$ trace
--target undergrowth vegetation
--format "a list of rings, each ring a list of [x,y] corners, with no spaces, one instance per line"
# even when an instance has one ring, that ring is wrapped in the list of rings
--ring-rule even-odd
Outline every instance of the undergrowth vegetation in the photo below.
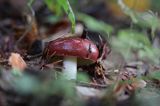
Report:
[[[117,21],[117,23],[110,23],[106,21],[97,19],[97,18],[86,13],[81,11],[78,6],[80,2],[77,0],[43,0],[43,2],[52,13],[52,15],[46,18],[49,23],[55,23],[59,21],[63,18],[67,18],[70,22],[72,27],[69,32],[74,33],[76,24],[79,21],[83,23],[87,29],[98,32],[104,36],[108,41],[110,45],[111,51],[118,53],[124,60],[118,63],[118,67],[111,68],[111,73],[114,71],[120,70],[126,66],[135,62],[137,62],[135,70],[139,75],[133,77],[128,80],[127,84],[120,84],[122,83],[126,83],[125,81],[120,82],[117,78],[116,81],[105,86],[105,89],[103,89],[101,97],[94,97],[88,100],[89,101],[84,101],[80,95],[76,92],[75,87],[81,85],[81,82],[86,82],[84,83],[90,84],[90,76],[85,73],[78,72],[77,81],[69,81],[62,77],[61,73],[58,71],[52,70],[41,72],[37,72],[33,73],[22,71],[16,69],[12,69],[12,73],[7,72],[6,73],[2,67],[0,75],[1,76],[0,85],[5,85],[1,88],[9,90],[10,91],[14,89],[14,92],[20,92],[16,95],[23,95],[27,97],[31,94],[33,99],[29,105],[38,105],[45,106],[46,102],[49,97],[53,97],[54,99],[50,101],[54,104],[68,106],[76,106],[91,105],[95,98],[96,98],[95,103],[102,105],[111,105],[109,106],[118,105],[124,104],[115,102],[119,100],[115,97],[121,97],[121,93],[122,94],[127,92],[121,92],[127,85],[133,82],[145,80],[147,84],[145,88],[139,89],[134,89],[134,93],[129,98],[129,103],[133,105],[146,106],[147,103],[150,106],[157,106],[159,103],[160,92],[159,88],[160,74],[160,40],[158,42],[157,39],[160,39],[160,21],[157,11],[158,11],[160,6],[158,4],[159,1],[154,0],[149,4],[153,5],[146,10],[148,11],[139,12],[128,6],[121,0],[115,0],[116,5],[123,11],[124,17],[121,22]],[[28,7],[31,8],[35,0],[30,0],[28,3]],[[142,74],[141,73],[144,69],[148,71]],[[108,63],[108,57],[104,62]],[[118,17],[120,16],[114,17],[115,19],[119,20]],[[43,103],[36,103],[36,101],[40,101]],[[126,26],[121,25],[125,22]],[[138,86],[131,85],[136,88]],[[126,106],[128,104],[123,101]],[[108,79],[115,79],[111,77]],[[146,63],[148,67],[146,69]],[[105,73],[110,73],[109,71]],[[130,93],[129,91],[126,93]]]

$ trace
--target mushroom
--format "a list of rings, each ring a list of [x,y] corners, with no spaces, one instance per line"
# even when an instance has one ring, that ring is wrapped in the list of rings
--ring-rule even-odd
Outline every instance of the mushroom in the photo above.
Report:
[[[99,51],[99,57],[98,57],[100,61],[103,60],[105,60],[107,56],[111,51],[108,41],[105,39],[105,37],[100,34],[100,33],[88,30],[89,29],[84,29],[83,32],[82,36],[80,37],[83,38],[90,40],[95,44],[96,44],[97,47]]]
[[[89,61],[94,63],[95,62],[97,61],[99,54],[98,48],[97,47],[92,41],[85,39],[77,37],[69,37],[65,38],[59,38],[55,40],[49,42],[47,47],[45,51],[48,56],[52,56],[52,55],[56,56],[60,56],[63,57],[63,68],[64,66],[63,72],[66,78],[70,80],[72,79],[76,79],[77,69],[77,59],[89,60]]]

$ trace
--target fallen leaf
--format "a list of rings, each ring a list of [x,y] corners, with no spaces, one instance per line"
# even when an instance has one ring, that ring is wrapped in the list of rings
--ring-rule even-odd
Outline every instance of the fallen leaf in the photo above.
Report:
[[[140,88],[144,88],[146,86],[146,82],[144,80],[140,79],[141,80],[135,79],[131,79],[128,83],[126,82],[120,82],[116,84],[113,90],[113,92],[115,96],[117,99],[118,100],[125,100],[131,96],[134,92],[136,89]]]
[[[27,65],[23,59],[20,55],[21,54],[15,53],[11,53],[11,56],[9,58],[9,63],[12,67],[13,69],[24,70],[27,66]]]

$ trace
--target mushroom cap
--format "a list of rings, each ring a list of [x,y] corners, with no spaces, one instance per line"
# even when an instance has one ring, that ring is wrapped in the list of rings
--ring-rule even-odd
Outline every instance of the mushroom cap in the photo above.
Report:
[[[86,29],[85,30],[84,28],[83,33],[81,37],[92,41],[95,45],[96,44],[97,47],[99,51],[99,57],[97,57],[102,59],[102,60],[106,59],[107,56],[110,52],[111,51],[110,46],[106,38],[100,34],[101,33],[96,32]]]
[[[53,41],[49,42],[49,43],[47,47],[47,54],[50,56],[54,55],[57,56],[73,56],[77,57],[81,59],[85,59],[93,61],[91,62],[96,62],[98,58],[99,54],[98,48],[97,47],[92,41],[85,39],[77,37],[69,37],[65,38],[59,38]]]

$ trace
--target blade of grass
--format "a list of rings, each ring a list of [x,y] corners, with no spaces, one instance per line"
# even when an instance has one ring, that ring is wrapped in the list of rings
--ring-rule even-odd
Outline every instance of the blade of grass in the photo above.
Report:
[[[68,16],[68,17],[72,24],[72,33],[74,33],[75,29],[75,16],[72,9],[68,0],[57,0],[58,4],[62,7],[63,7],[63,8],[65,12]]]
[[[63,8],[65,12],[68,16],[69,20],[71,21],[72,27],[72,33],[74,33],[75,27],[75,16],[72,9],[70,4],[68,0],[44,0],[45,3],[50,10],[55,12],[57,16],[60,16],[62,13],[63,12],[61,8]]]
[[[79,20],[83,21],[88,28],[95,31],[102,32],[109,36],[113,31],[114,30],[112,26],[102,21],[100,21],[86,14],[80,13],[75,14],[77,15],[78,19]]]

